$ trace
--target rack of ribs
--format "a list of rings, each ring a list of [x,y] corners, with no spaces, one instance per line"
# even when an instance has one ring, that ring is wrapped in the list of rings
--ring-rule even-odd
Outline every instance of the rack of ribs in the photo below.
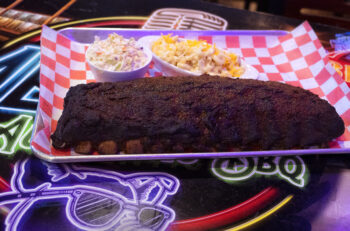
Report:
[[[53,146],[58,149],[74,148],[76,152],[85,154],[97,151],[102,154],[113,153],[170,153],[269,150],[298,149],[313,147],[324,147],[333,139],[343,134],[344,130],[344,123],[334,108],[327,101],[304,89],[277,82],[241,79],[235,79],[212,76],[202,76],[200,77],[164,77],[144,78],[127,82],[82,84],[70,88],[64,100],[64,110],[58,122],[56,130],[51,136]]]

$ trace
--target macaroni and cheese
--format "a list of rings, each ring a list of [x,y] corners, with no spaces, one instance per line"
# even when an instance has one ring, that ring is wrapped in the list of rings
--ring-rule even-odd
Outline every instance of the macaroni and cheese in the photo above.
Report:
[[[199,74],[205,74],[216,75],[226,77],[240,77],[244,72],[244,68],[240,64],[239,58],[236,54],[227,52],[227,51],[217,48],[216,45],[211,45],[204,41],[190,40],[181,39],[177,36],[163,35],[152,44],[151,48],[154,54],[163,60],[179,68]]]

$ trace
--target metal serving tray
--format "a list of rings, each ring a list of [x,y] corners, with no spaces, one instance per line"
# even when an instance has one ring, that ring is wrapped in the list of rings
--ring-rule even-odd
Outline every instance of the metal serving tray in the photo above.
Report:
[[[78,162],[109,161],[140,160],[180,159],[213,158],[229,158],[236,157],[259,156],[274,156],[297,155],[320,154],[335,154],[350,153],[350,148],[338,148],[316,149],[283,150],[261,151],[249,151],[227,152],[186,153],[147,154],[119,154],[97,155],[82,155],[78,154],[67,156],[60,156],[48,155],[31,146],[33,152],[37,157],[49,162],[57,163]],[[58,31],[62,34],[74,41],[87,44],[93,42],[95,36],[99,36],[101,39],[106,38],[108,34],[115,32],[126,37],[133,37],[137,39],[144,36],[153,35],[167,34],[171,33],[175,35],[189,35],[193,34],[194,36],[217,35],[249,35],[272,36],[278,36],[285,35],[289,32],[277,30],[270,30],[264,31],[260,30],[256,31],[252,30],[239,30],[217,31],[184,31],[162,30],[143,30],[127,29],[105,28],[68,28]],[[38,105],[32,136],[33,137],[42,125],[42,120]]]
[[[253,36],[251,35],[260,36],[282,36],[288,34],[288,31],[278,30],[235,30],[217,31],[181,30],[139,30],[135,29],[105,28],[67,28],[59,31],[59,33],[65,36],[74,41],[81,43],[89,44],[93,42],[96,35],[102,39],[107,38],[108,34],[115,32],[122,36],[127,38],[132,37],[138,39],[144,36],[154,35],[158,35],[165,34],[163,35],[171,34],[181,36],[201,36],[224,35],[242,36],[246,35]]]
[[[69,156],[58,156],[48,155],[38,150],[31,146],[33,153],[39,158],[49,162],[56,163],[90,162],[101,161],[113,161],[136,160],[147,160],[182,159],[212,158],[226,158],[260,156],[279,156],[298,155],[321,154],[338,154],[349,153],[350,149],[334,148],[336,149],[310,149],[288,150],[259,151],[226,152],[193,153],[177,153],[155,154],[119,154],[97,155],[78,155],[80,154]],[[37,129],[41,126],[42,120],[40,113],[39,114],[37,109],[37,115],[34,122],[34,126],[32,136],[36,133]]]

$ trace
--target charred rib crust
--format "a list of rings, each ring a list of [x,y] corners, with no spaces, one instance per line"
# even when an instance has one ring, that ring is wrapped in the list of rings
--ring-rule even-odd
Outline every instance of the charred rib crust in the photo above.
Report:
[[[102,142],[108,140],[114,140],[118,147],[125,150],[127,141],[140,139],[144,153],[161,152],[181,152],[245,150],[262,150],[300,148],[326,143],[339,136],[344,132],[344,123],[335,110],[329,103],[310,92],[300,88],[276,82],[266,82],[254,80],[233,79],[209,76],[200,77],[167,77],[145,78],[127,82],[111,83],[95,83],[83,84],[70,88],[64,101],[64,109],[56,130],[52,136],[54,148],[62,148],[62,143],[67,147],[73,147],[82,141],[91,141],[95,148]]]

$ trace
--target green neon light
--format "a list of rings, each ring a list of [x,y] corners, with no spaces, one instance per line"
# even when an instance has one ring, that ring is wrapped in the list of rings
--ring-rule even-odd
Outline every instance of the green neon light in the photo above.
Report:
[[[253,177],[260,176],[265,176],[269,177],[276,176],[281,179],[295,186],[303,188],[307,183],[309,176],[308,171],[304,162],[301,157],[295,156],[286,156],[284,157],[247,157],[227,159],[214,159],[212,162],[210,171],[215,177],[228,183],[236,183],[240,182],[245,181]]]
[[[27,128],[20,140],[19,143],[19,147],[24,150],[31,150],[30,146],[31,134],[32,136],[33,123],[31,123]]]
[[[12,120],[0,123],[0,154],[11,155],[19,150],[30,151],[30,141],[31,133],[33,126],[34,117],[29,115],[19,115]]]

